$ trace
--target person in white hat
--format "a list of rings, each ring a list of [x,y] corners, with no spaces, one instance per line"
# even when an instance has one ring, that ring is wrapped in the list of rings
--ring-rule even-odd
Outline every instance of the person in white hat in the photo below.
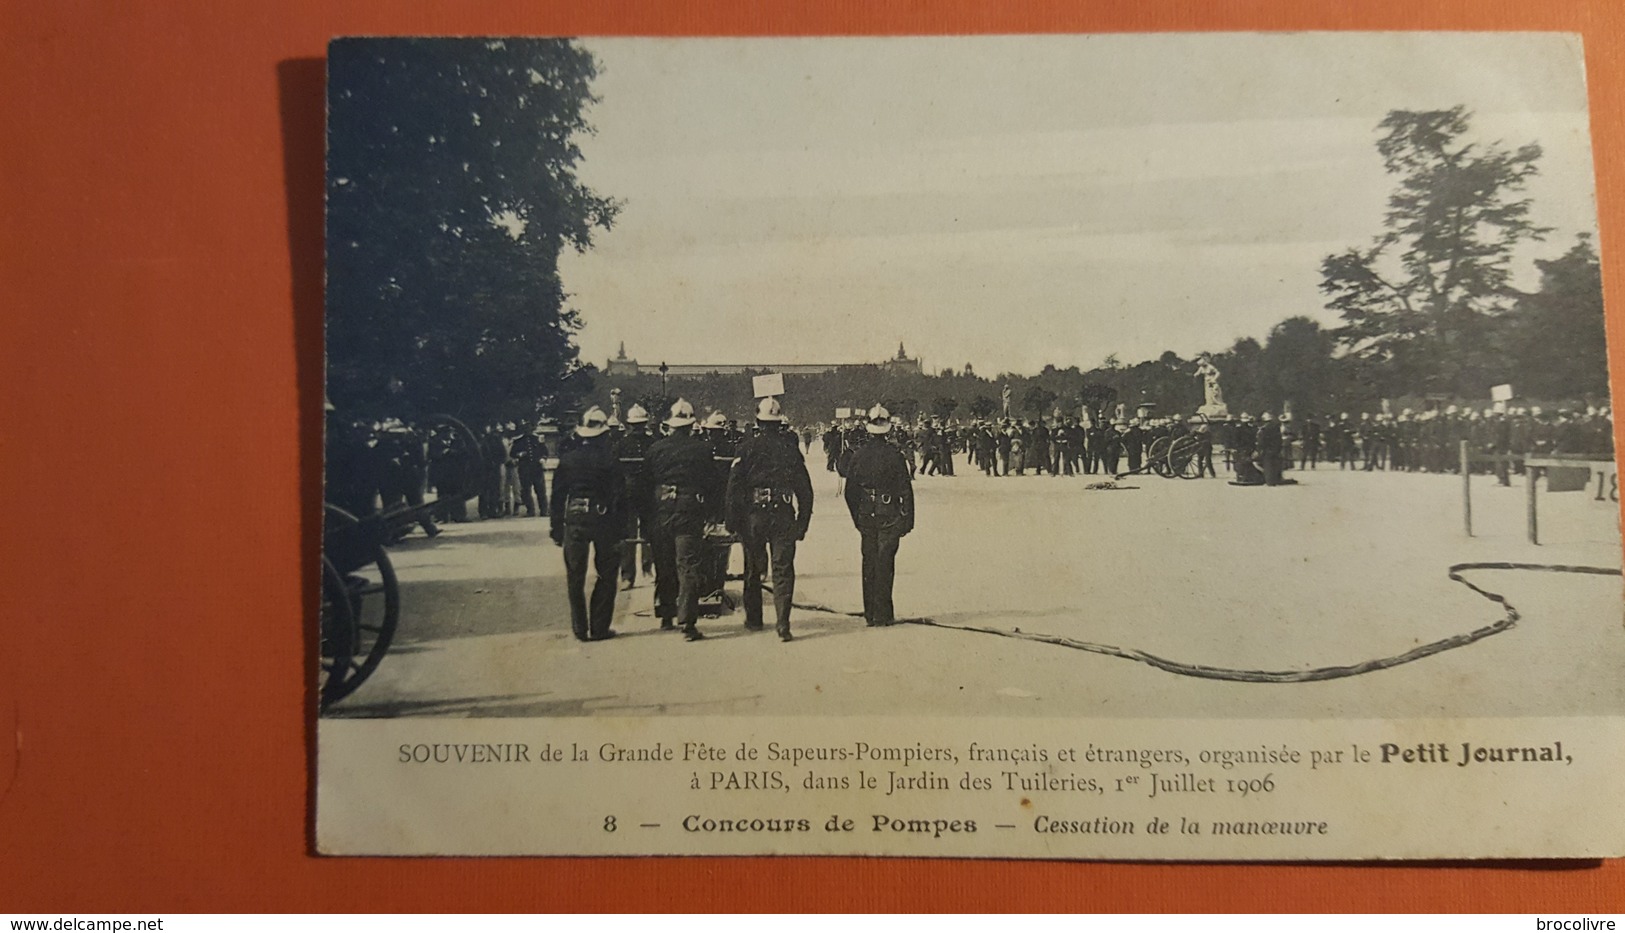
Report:
[[[583,412],[575,433],[579,442],[560,458],[549,512],[552,540],[563,549],[572,631],[579,641],[599,641],[615,636],[610,627],[614,610],[617,577],[621,559],[621,541],[626,522],[626,478],[608,437],[608,418],[601,408],[594,406]],[[589,557],[596,576],[589,607],[585,589]]]
[[[693,433],[695,418],[692,404],[679,398],[665,422],[671,433],[649,445],[646,463],[649,481],[652,486],[655,512],[654,554],[656,571],[655,609],[664,630],[680,625],[687,641],[703,639],[697,625],[705,526],[711,505],[721,495],[710,445]]]
[[[746,628],[754,631],[763,629],[763,577],[771,564],[777,636],[784,642],[792,639],[790,620],[795,580],[794,562],[797,543],[805,537],[812,512],[813,491],[805,461],[794,434],[786,429],[786,420],[778,399],[770,397],[760,400],[757,410],[758,434],[745,439],[739,446],[727,488],[727,527],[741,539],[745,561],[743,602]]]
[[[629,506],[625,545],[623,549],[621,579],[625,588],[632,589],[640,564],[645,578],[653,577],[654,500],[646,466],[647,452],[656,439],[648,430],[649,417],[646,408],[635,403],[627,410],[625,419],[626,433],[615,442],[615,453],[626,474]],[[639,559],[639,543],[641,543],[641,565]]]
[[[877,404],[869,411],[864,427],[866,438],[851,455],[846,478],[845,501],[861,539],[862,581],[865,620],[869,626],[884,626],[894,623],[893,589],[896,557],[901,539],[913,530],[915,518],[914,499],[910,475],[902,454],[885,440],[892,427],[889,411]]]

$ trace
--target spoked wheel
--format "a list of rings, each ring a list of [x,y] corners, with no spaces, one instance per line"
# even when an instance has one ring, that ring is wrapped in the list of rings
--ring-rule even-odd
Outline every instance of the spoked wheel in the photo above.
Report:
[[[1192,435],[1182,435],[1171,443],[1167,457],[1171,475],[1187,479],[1196,479],[1202,476],[1201,461],[1196,455],[1201,443],[1200,439]]]
[[[1175,475],[1169,466],[1167,458],[1170,446],[1170,439],[1166,437],[1160,437],[1153,441],[1147,452],[1147,462],[1157,474],[1166,478],[1171,478]]]
[[[323,618],[321,707],[326,708],[354,692],[373,672],[382,660],[394,636],[399,616],[399,589],[393,567],[381,542],[381,526],[377,528],[330,504],[325,509],[323,576]]]
[[[359,636],[352,604],[346,589],[344,577],[325,555],[322,559],[321,649],[321,702],[324,707],[332,701],[329,695],[350,668]]]

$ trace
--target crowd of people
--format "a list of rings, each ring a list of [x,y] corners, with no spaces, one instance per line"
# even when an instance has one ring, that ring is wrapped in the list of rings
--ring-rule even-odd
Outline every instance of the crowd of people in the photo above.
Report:
[[[1511,472],[1522,472],[1521,458],[1559,455],[1612,456],[1613,427],[1609,408],[1590,406],[1583,409],[1496,406],[1481,408],[1451,405],[1421,411],[1342,413],[1332,416],[1263,412],[1216,419],[1200,414],[1166,417],[1056,417],[1049,419],[980,419],[967,423],[921,418],[911,427],[894,418],[896,443],[915,476],[954,475],[955,456],[963,456],[968,466],[990,476],[1031,475],[1068,476],[1141,472],[1157,440],[1192,436],[1185,449],[1193,454],[1199,474],[1217,477],[1212,458],[1216,446],[1223,454],[1222,462],[1241,485],[1275,485],[1285,471],[1315,469],[1323,462],[1348,471],[1460,472],[1462,442],[1479,462],[1468,468],[1497,475],[1504,484]],[[843,459],[854,440],[861,436],[860,419],[843,419],[821,427],[827,470],[844,474]]]
[[[913,475],[955,475],[954,456],[965,455],[969,466],[991,476],[1117,474],[1125,465],[1128,472],[1139,471],[1152,444],[1159,438],[1194,433],[1206,438],[1206,449],[1211,456],[1212,436],[1205,421],[1189,424],[1173,418],[1124,418],[1111,422],[1059,416],[1051,420],[979,419],[968,424],[921,419],[912,427],[893,417],[895,444],[903,454]],[[827,470],[844,475],[844,459],[854,440],[862,436],[860,418],[831,423],[821,431]]]
[[[564,552],[573,633],[582,641],[609,639],[617,582],[630,589],[641,574],[654,580],[654,609],[662,627],[697,641],[700,600],[722,592],[733,542],[744,546],[744,626],[761,630],[769,578],[779,637],[789,642],[796,544],[806,536],[814,500],[805,460],[821,438],[826,468],[842,477],[843,498],[861,541],[864,617],[871,626],[894,622],[891,594],[899,541],[913,529],[913,481],[922,476],[954,476],[956,456],[988,476],[1123,476],[1151,468],[1149,458],[1177,442],[1198,476],[1217,477],[1214,450],[1235,485],[1279,485],[1287,471],[1319,469],[1448,473],[1466,469],[1494,474],[1505,485],[1528,457],[1586,456],[1612,459],[1613,425],[1608,408],[1443,407],[1322,416],[1267,412],[1220,418],[1189,416],[1114,418],[980,419],[967,423],[923,418],[909,425],[880,406],[824,425],[791,428],[776,398],[767,398],[748,429],[718,411],[702,419],[681,399],[658,424],[637,404],[621,418],[590,407],[571,431],[549,422],[488,424],[476,435],[449,420],[418,427],[396,419],[329,423],[326,500],[360,519],[380,511],[407,517],[391,526],[398,537],[416,523],[430,538],[440,534],[437,522],[468,522],[467,500],[474,499],[482,521],[526,515],[549,518],[551,536]],[[598,576],[589,600],[585,585],[589,565]]]

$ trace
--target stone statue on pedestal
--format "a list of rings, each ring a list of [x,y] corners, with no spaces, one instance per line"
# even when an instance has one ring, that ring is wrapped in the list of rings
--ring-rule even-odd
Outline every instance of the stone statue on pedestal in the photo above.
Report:
[[[1224,401],[1220,380],[1221,372],[1213,363],[1210,354],[1202,353],[1199,358],[1195,373],[1204,380],[1204,404],[1198,409],[1199,413],[1211,419],[1223,419],[1229,417],[1228,409]]]

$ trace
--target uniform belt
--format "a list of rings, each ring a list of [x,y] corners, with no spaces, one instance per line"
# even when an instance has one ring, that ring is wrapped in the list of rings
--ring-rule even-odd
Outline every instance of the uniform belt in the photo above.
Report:
[[[704,494],[697,491],[687,490],[673,484],[661,484],[656,487],[655,493],[657,501],[664,502],[679,502],[685,500],[690,500],[701,503],[705,501]]]
[[[608,505],[599,499],[589,496],[569,495],[566,500],[565,509],[565,521],[586,521],[606,517],[609,512]]]
[[[755,487],[752,492],[752,501],[755,506],[766,508],[771,508],[781,506],[789,506],[793,504],[793,493],[788,490],[778,490],[768,487]]]

